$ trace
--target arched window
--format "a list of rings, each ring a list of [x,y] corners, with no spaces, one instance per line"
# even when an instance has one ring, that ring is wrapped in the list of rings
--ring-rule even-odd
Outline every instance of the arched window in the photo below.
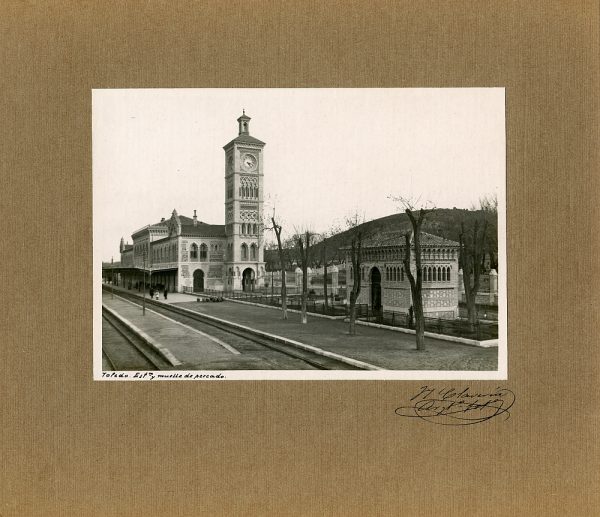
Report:
[[[404,270],[402,266],[401,271],[401,281],[404,281]]]
[[[246,244],[244,242],[241,247],[241,260],[247,260],[248,256],[248,248]]]
[[[450,281],[451,279],[451,275],[450,268],[447,269],[447,273],[446,277],[447,281]]]
[[[244,236],[246,233],[246,223],[243,223],[242,225],[242,229],[241,231]]]
[[[256,248],[255,244],[252,244],[250,247],[250,259],[252,260],[256,260]]]
[[[239,190],[239,195],[241,198],[242,194],[242,188],[240,185]]]
[[[258,198],[259,194],[258,187],[255,187],[254,190],[254,197]]]
[[[202,243],[200,247],[200,259],[202,260],[206,260],[207,258],[207,248],[206,244]]]
[[[442,276],[441,281],[446,281],[446,268],[442,268],[441,273]]]
[[[256,235],[258,234],[257,227],[257,225],[255,224],[253,224],[253,234]]]
[[[390,268],[386,267],[386,281],[389,281],[389,269]]]
[[[430,266],[428,269],[428,281],[431,282],[433,277],[432,276],[432,269]]]
[[[190,258],[193,260],[197,260],[198,258],[198,247],[195,243],[191,245],[190,250]]]

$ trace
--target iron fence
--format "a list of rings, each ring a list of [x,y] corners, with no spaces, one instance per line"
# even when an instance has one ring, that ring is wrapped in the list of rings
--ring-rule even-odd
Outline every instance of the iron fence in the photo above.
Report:
[[[498,326],[497,322],[488,322],[478,321],[474,324],[470,324],[468,321],[460,319],[449,319],[424,317],[425,331],[452,336],[478,340],[498,339]],[[414,329],[414,320],[410,321],[408,314],[401,313],[390,311],[377,311],[367,308],[367,314],[363,320],[391,326]]]
[[[239,300],[273,306],[277,307],[281,307],[281,296],[256,291],[252,292],[242,291],[221,291],[206,289],[202,294],[212,297],[222,297],[230,299]],[[307,307],[307,312],[342,317],[348,317],[348,306],[342,303],[328,303],[326,306],[322,299],[308,299],[306,303]],[[287,304],[287,308],[294,310],[301,310],[301,295],[295,294],[290,294],[286,296]],[[357,318],[366,316],[368,313],[368,308],[367,304],[356,304]]]
[[[476,307],[477,313],[477,317],[481,319],[493,321],[498,321],[498,307],[493,305],[487,305],[477,304]],[[459,316],[462,318],[468,318],[468,312],[466,304],[462,302],[459,302]]]

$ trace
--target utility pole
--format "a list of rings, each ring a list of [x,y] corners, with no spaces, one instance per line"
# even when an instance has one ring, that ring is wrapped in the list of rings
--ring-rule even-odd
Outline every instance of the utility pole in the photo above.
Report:
[[[111,299],[114,299],[114,257],[111,257]]]
[[[143,255],[143,305],[142,303],[143,314],[145,317],[145,279],[146,259],[146,252],[144,248]]]

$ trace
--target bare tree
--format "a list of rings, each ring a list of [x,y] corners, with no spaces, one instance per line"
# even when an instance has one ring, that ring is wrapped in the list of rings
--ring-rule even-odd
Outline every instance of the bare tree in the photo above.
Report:
[[[349,335],[356,335],[356,303],[360,294],[361,288],[362,241],[363,238],[361,225],[365,220],[356,213],[347,219],[347,226],[351,229],[350,262],[351,262],[350,273],[353,281],[349,299]]]
[[[422,292],[423,272],[421,264],[421,237],[422,227],[427,215],[436,209],[425,202],[418,210],[415,206],[419,201],[414,202],[409,199],[401,197],[397,198],[391,197],[392,200],[398,201],[402,204],[411,224],[411,230],[404,232],[405,247],[403,261],[404,269],[409,280],[411,291],[413,313],[415,320],[415,326],[416,346],[417,350],[425,350],[424,338],[425,324],[423,307]],[[415,274],[411,268],[411,247],[414,254],[415,266]]]
[[[315,263],[318,267],[323,266],[323,291],[325,312],[327,312],[329,307],[327,282],[328,278],[328,267],[334,263],[337,257],[337,250],[332,247],[328,241],[330,237],[340,232],[337,228],[332,227],[330,230],[321,234],[322,239],[319,244],[321,253],[315,254]],[[317,257],[319,258],[317,263]]]
[[[329,259],[327,253],[327,244],[326,239],[324,239],[322,249],[323,273],[323,286],[324,304],[325,312],[328,313],[328,292],[327,288],[328,274],[328,263]]]
[[[288,320],[287,313],[287,303],[286,280],[285,260],[281,237],[282,227],[277,221],[274,214],[271,216],[272,228],[275,233],[277,241],[279,260],[281,267],[281,295],[282,317],[284,320]]]
[[[307,321],[307,306],[308,284],[308,269],[311,258],[313,234],[308,230],[306,230],[296,236],[296,240],[298,248],[298,253],[300,261],[300,266],[303,274],[302,283],[301,308],[301,322],[306,325]]]
[[[480,284],[480,277],[483,267],[486,246],[487,220],[484,218],[482,223],[479,219],[475,219],[471,229],[466,231],[464,222],[461,223],[461,232],[459,236],[459,266],[463,272],[463,279],[468,315],[468,320],[472,327],[477,323],[477,312],[476,299]]]
[[[480,209],[482,210],[484,219],[487,223],[487,229],[485,243],[485,250],[483,256],[483,260],[485,260],[485,255],[489,256],[490,269],[495,269],[498,273],[498,243],[497,236],[498,204],[498,200],[495,194],[487,195],[480,198]]]

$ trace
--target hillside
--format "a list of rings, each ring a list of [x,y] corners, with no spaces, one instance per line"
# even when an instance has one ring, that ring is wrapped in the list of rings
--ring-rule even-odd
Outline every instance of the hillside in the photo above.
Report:
[[[471,227],[473,219],[482,217],[482,210],[452,209],[437,209],[428,215],[421,229],[425,232],[440,236],[453,241],[458,241],[462,221],[464,221],[467,228]],[[380,234],[392,231],[407,231],[410,227],[410,222],[406,213],[397,213],[385,217],[365,222],[360,226],[364,239],[372,238]],[[313,249],[314,265],[321,266],[323,247],[326,247],[327,255],[337,262],[343,261],[343,253],[339,253],[339,249],[350,245],[353,230],[347,230],[334,235],[315,245]],[[279,263],[278,254],[276,249],[265,250],[265,261],[268,265],[272,265],[279,270]],[[289,255],[287,268],[291,270],[291,264],[294,260],[294,250],[287,250]],[[494,231],[496,231],[497,224],[494,224]]]

